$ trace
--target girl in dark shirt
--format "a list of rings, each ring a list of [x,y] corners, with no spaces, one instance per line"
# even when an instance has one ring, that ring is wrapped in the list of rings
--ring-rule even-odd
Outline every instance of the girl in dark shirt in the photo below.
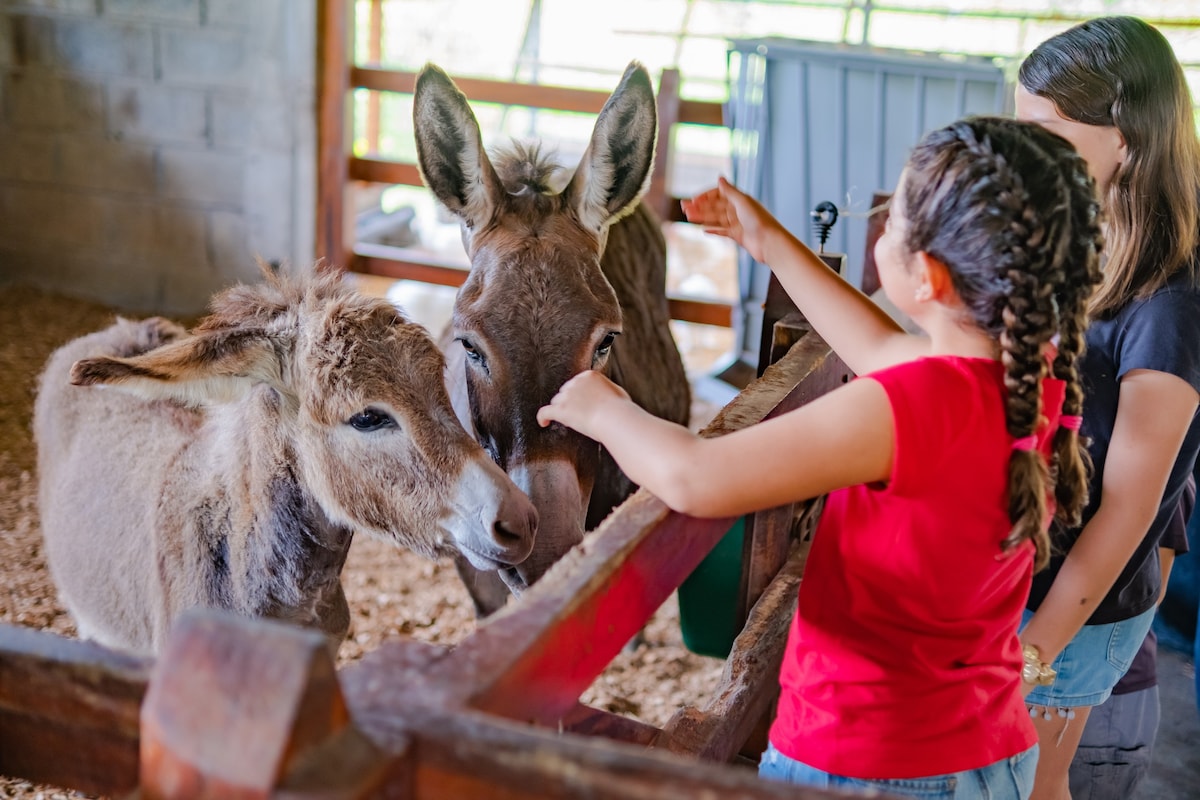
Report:
[[[1065,519],[1054,534],[1055,558],[1035,579],[1021,638],[1049,668],[1030,672],[1050,685],[1028,686],[1028,700],[1041,743],[1034,800],[1069,798],[1068,771],[1090,708],[1103,703],[1132,660],[1147,631],[1161,587],[1158,546],[1200,448],[1200,291],[1197,287],[1198,201],[1200,194],[1200,153],[1190,95],[1180,64],[1162,33],[1138,18],[1117,16],[1096,19],[1076,26],[1042,43],[1021,65],[1016,96],[1017,118],[1042,124],[1072,142],[1089,163],[1105,213],[1104,281],[1092,300],[1082,369],[1085,397],[1082,428],[1094,466],[1087,503],[1079,520]],[[1060,347],[1078,348],[1085,338],[1065,336]]]

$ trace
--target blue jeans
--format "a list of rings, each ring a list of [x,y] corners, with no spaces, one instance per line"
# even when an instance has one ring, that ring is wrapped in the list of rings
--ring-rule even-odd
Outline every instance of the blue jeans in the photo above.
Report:
[[[981,768],[954,773],[913,779],[885,779],[873,780],[852,778],[830,774],[788,757],[769,744],[760,761],[758,773],[761,778],[870,796],[884,794],[920,798],[924,800],[1026,800],[1032,791],[1038,756],[1037,745],[1015,756],[1003,759]]]

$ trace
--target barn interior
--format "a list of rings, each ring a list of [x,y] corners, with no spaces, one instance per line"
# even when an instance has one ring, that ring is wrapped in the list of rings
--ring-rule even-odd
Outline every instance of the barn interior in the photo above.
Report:
[[[772,325],[769,271],[683,220],[677,202],[725,177],[758,194],[804,240],[833,254],[848,280],[872,291],[871,212],[893,187],[908,149],[923,132],[967,113],[1010,113],[1014,66],[1038,41],[1100,12],[1141,14],[1167,34],[1200,98],[1200,24],[1192,2],[1066,0],[1035,3],[935,0],[889,4],[840,0],[324,0],[8,0],[0,5],[0,365],[6,373],[0,415],[0,624],[75,639],[75,627],[55,593],[41,546],[31,414],[40,370],[54,347],[121,317],[169,316],[191,325],[203,315],[214,292],[259,278],[259,261],[294,275],[334,269],[364,292],[387,297],[432,331],[442,330],[468,266],[458,226],[422,185],[413,138],[411,89],[418,69],[432,61],[454,76],[476,109],[487,146],[513,138],[540,138],[574,165],[585,148],[596,115],[631,59],[644,63],[655,81],[660,125],[654,177],[648,192],[666,236],[671,328],[693,387],[692,428],[704,429],[758,376],[765,331]],[[651,610],[639,639],[608,657],[577,697],[631,741],[678,724],[677,716],[727,684],[727,656],[696,645],[698,605],[676,583]],[[364,538],[354,542],[343,576],[353,621],[335,667],[352,668],[397,639],[454,649],[481,629],[451,563],[433,562]],[[1154,764],[1136,799],[1200,797],[1199,723],[1191,657],[1163,648],[1159,663],[1163,715]],[[95,786],[15,773],[0,780],[0,798],[108,797]],[[746,791],[747,757],[736,753],[694,779]],[[824,234],[813,226],[812,211],[823,200],[835,204],[839,220]],[[571,796],[549,781],[537,796]],[[653,780],[685,779],[679,764]],[[454,773],[451,760],[427,769]]]

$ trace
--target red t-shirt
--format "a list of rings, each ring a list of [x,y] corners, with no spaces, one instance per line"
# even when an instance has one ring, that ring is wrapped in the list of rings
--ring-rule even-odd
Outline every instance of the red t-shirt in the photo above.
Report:
[[[932,776],[979,768],[1029,749],[1038,739],[1020,692],[1021,650],[1016,632],[1031,582],[1034,549],[1030,541],[1006,554],[1000,546],[1012,529],[1007,512],[1007,475],[1013,440],[1006,431],[1002,365],[987,359],[932,356],[865,376],[882,384],[892,405],[895,434],[894,469],[889,483],[854,486],[829,494],[811,549],[781,671],[782,692],[769,738],[783,754],[830,773],[857,778],[894,779]],[[1045,407],[1050,409],[1049,431],[1057,427],[1062,382],[1045,381]]]

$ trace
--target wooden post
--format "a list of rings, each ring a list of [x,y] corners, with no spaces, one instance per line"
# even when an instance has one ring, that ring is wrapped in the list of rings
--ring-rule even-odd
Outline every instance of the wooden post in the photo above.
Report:
[[[872,211],[868,218],[864,252],[862,281],[861,290],[869,296],[875,294],[881,287],[874,255],[875,244],[882,234],[888,217],[888,210],[885,204],[889,202],[891,197],[891,193],[877,192],[873,195],[871,207]]]
[[[349,111],[349,69],[353,38],[353,4],[343,0],[319,0],[318,43],[318,143],[316,256],[323,261],[323,268],[346,269],[350,263],[346,240],[346,206],[345,191],[348,175],[348,144],[353,116]]]
[[[299,755],[343,733],[350,722],[325,634],[281,623],[253,620],[209,609],[195,609],[180,616],[155,666],[141,714],[141,789],[144,800],[175,798],[267,798]]]
[[[68,787],[92,794],[120,796],[134,789],[138,778],[139,723],[138,713],[150,673],[150,660],[137,658],[90,643],[17,626],[0,625],[0,774]]]
[[[679,120],[680,108],[680,75],[678,69],[666,68],[661,72],[656,101],[658,132],[655,149],[655,160],[650,184],[643,201],[648,204],[663,222],[669,222],[682,216],[673,197],[670,184],[671,178],[674,129]]]

